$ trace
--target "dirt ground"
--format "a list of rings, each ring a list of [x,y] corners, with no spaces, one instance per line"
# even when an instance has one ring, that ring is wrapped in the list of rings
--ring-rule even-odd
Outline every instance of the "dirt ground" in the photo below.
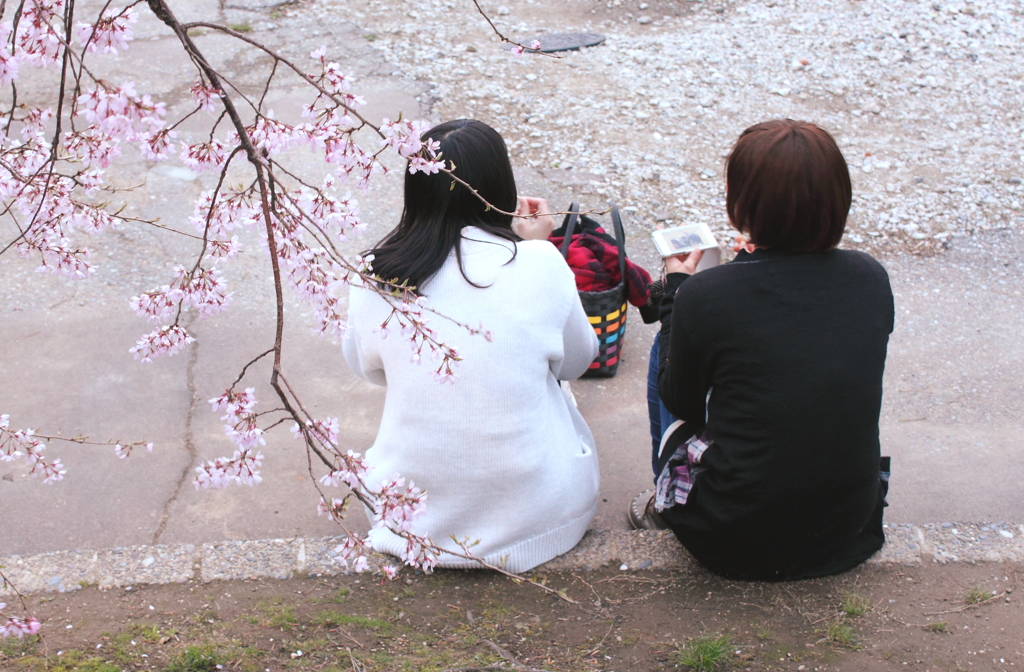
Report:
[[[740,583],[722,580],[700,569],[676,572],[627,572],[610,569],[534,577],[562,591],[575,603],[489,573],[441,571],[431,576],[409,575],[383,585],[374,576],[198,583],[99,590],[91,586],[72,593],[29,596],[28,605],[44,625],[44,640],[0,641],[0,669],[5,671],[114,672],[121,670],[161,670],[187,672],[225,669],[257,672],[285,670],[378,671],[500,670],[601,671],[695,670],[1011,670],[1024,668],[1024,613],[1018,589],[1020,566],[995,564],[866,567],[836,578],[784,584]]]

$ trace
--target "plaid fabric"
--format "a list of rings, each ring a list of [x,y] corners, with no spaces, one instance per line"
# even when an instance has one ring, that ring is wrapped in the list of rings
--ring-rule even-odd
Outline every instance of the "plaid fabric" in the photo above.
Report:
[[[578,291],[599,292],[615,288],[621,282],[619,266],[618,250],[614,244],[588,231],[584,230],[575,233],[569,247],[567,262],[574,273]],[[651,278],[647,271],[627,258],[626,267],[627,300],[633,305],[639,307],[647,303]],[[548,239],[560,249],[565,236],[553,236]],[[598,227],[595,232],[608,236],[603,229]]]
[[[660,512],[677,505],[685,505],[697,474],[706,468],[699,466],[702,455],[712,443],[706,432],[699,438],[694,435],[680,443],[657,477],[656,488],[655,510]],[[685,432],[684,423],[676,420],[665,435],[666,441],[670,441],[670,436],[681,429]]]

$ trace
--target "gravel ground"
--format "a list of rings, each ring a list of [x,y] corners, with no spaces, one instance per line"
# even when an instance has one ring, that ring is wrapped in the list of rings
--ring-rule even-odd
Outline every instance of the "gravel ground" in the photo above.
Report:
[[[742,128],[767,118],[788,117],[812,120],[834,133],[851,166],[855,197],[845,245],[883,254],[895,252],[936,253],[957,235],[980,230],[1022,228],[1024,153],[1024,78],[1019,68],[1024,35],[1024,6],[1019,2],[795,1],[611,2],[491,3],[483,3],[501,32],[524,43],[547,32],[597,31],[608,36],[605,45],[555,58],[526,55],[514,60],[466,0],[334,3],[320,0],[297,6],[292,15],[354,20],[398,74],[430,82],[436,118],[476,117],[500,129],[517,161],[575,189],[584,204],[599,208],[607,200],[619,201],[648,229],[660,222],[706,222],[726,240],[731,233],[724,216],[723,159]]]

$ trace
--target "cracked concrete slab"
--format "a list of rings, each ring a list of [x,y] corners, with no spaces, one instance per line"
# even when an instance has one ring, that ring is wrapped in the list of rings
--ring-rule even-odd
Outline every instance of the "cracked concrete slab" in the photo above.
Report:
[[[198,343],[178,356],[141,366],[127,352],[148,326],[127,308],[127,298],[167,281],[172,260],[186,258],[192,244],[140,225],[93,239],[99,269],[90,281],[75,284],[34,274],[31,263],[5,257],[0,264],[0,411],[11,415],[13,425],[37,427],[44,433],[89,434],[95,439],[151,440],[157,450],[117,461],[111,448],[52,444],[70,472],[62,483],[45,487],[26,476],[22,465],[0,462],[0,556],[32,556],[51,551],[172,545],[186,555],[227,540],[329,538],[337,529],[315,515],[315,497],[304,457],[285,428],[277,429],[264,449],[266,481],[258,487],[196,492],[190,481],[196,463],[232,452],[219,421],[206,402],[221,392],[251,356],[269,347],[273,327],[271,295],[257,235],[242,234],[249,251],[224,271],[236,294],[234,305],[224,315],[195,323]],[[1018,458],[1024,446],[1024,349],[1019,338],[1024,328],[1024,241],[1012,231],[951,238],[951,250],[934,258],[892,257],[883,259],[893,280],[898,316],[890,348],[881,428],[884,451],[895,458],[888,520],[894,524],[965,520],[1024,521],[1024,462]],[[592,528],[608,535],[624,530],[627,502],[650,483],[646,406],[647,349],[654,332],[633,315],[618,377],[574,383],[574,392],[597,440],[602,474],[602,499]],[[302,308],[290,302],[287,311],[297,318],[287,333],[286,366],[313,408],[342,418],[342,444],[360,452],[373,441],[383,402],[383,390],[357,379],[345,369],[338,347],[302,328]],[[312,41],[352,45],[347,63],[360,78],[357,90],[375,92],[367,116],[429,116],[429,85],[396,75],[353,24],[300,22],[278,31],[259,26],[283,20],[248,11],[263,38],[299,59]],[[134,213],[178,224],[188,221],[192,199],[211,186],[210,177],[126,155],[116,177],[124,184],[144,183],[126,198]],[[191,82],[162,27],[141,21],[133,57],[111,60],[111,76],[135,78],[140,90],[152,88],[180,98]],[[401,190],[397,179],[358,196],[370,230],[347,248],[354,252],[376,241],[398,221]],[[543,174],[516,160],[520,192],[547,196],[555,206],[577,198],[572,181],[550,171]],[[253,87],[261,59],[211,34],[203,36],[243,87]],[[632,226],[628,249],[636,260],[654,269],[658,262],[645,230]],[[203,17],[218,13],[215,4],[189,1],[179,10]],[[327,541],[306,547],[307,567],[328,550]],[[270,407],[269,391],[262,382],[254,384],[263,409]],[[287,90],[279,95],[281,114],[292,114]],[[252,379],[263,382],[267,370],[256,365]]]

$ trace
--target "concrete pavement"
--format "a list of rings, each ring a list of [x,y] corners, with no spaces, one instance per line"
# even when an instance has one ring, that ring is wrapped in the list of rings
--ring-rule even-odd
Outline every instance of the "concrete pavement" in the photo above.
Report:
[[[0,411],[11,415],[12,426],[31,426],[43,433],[88,434],[96,439],[151,440],[157,450],[117,461],[112,449],[52,443],[50,451],[64,460],[69,474],[63,482],[47,487],[26,476],[22,463],[0,463],[0,556],[149,544],[186,544],[280,537],[322,537],[337,529],[315,514],[316,497],[307,473],[305,456],[284,427],[274,431],[263,451],[265,482],[258,487],[196,492],[190,482],[197,463],[232,451],[206,401],[220,393],[249,358],[272,344],[272,305],[256,236],[248,237],[249,252],[226,268],[227,277],[237,292],[234,306],[221,316],[194,324],[198,342],[180,355],[141,366],[127,352],[148,326],[127,308],[128,297],[167,281],[173,261],[188,253],[190,245],[151,228],[127,228],[93,240],[99,269],[93,279],[79,284],[33,274],[32,263],[6,256],[0,260]],[[888,521],[920,524],[947,521],[1024,521],[1024,389],[1024,310],[1024,239],[1016,229],[951,238],[951,250],[934,258],[896,257],[884,259],[896,291],[897,325],[890,346],[882,421],[884,452],[894,457]],[[627,502],[650,482],[645,394],[647,351],[654,329],[642,325],[634,312],[618,378],[573,383],[579,404],[597,439],[602,471],[602,498],[594,529],[623,530]],[[345,368],[338,346],[310,335],[301,325],[301,307],[289,305],[296,319],[288,333],[287,366],[311,406],[342,419],[341,443],[358,451],[372,443],[383,402],[383,391],[356,378]],[[209,180],[179,168],[128,159],[120,164],[124,180],[145,175],[145,185],[127,198],[136,213],[172,223],[186,221],[193,199]],[[424,84],[390,76],[375,52],[357,49],[347,66],[380,92],[369,115],[429,116]],[[170,39],[143,21],[137,48],[153,52],[146,66],[133,72],[140,90],[179,98],[191,82],[175,79],[159,57]],[[350,247],[355,251],[376,240],[398,220],[400,185],[396,180],[359,198],[371,229]],[[521,192],[546,196],[555,204],[572,201],[574,190],[524,165],[515,165]],[[644,229],[632,227],[629,252],[639,262],[655,267],[654,250]],[[224,46],[225,67],[243,79],[256,62]],[[251,373],[263,409],[271,407],[265,367]],[[337,25],[339,40],[356,28]],[[269,41],[282,43],[288,36],[268,32]]]
[[[122,287],[95,281],[70,286],[40,277],[29,306],[7,295],[0,330],[3,409],[16,425],[36,426],[42,433],[87,433],[98,439],[153,440],[158,448],[121,462],[111,449],[51,443],[51,451],[62,456],[69,472],[64,482],[48,487],[27,476],[21,463],[0,464],[0,555],[145,543],[198,543],[218,540],[332,534],[332,526],[314,515],[315,499],[302,453],[283,428],[275,432],[264,450],[266,481],[258,487],[196,492],[190,483],[197,461],[231,453],[218,419],[205,402],[230,382],[247,357],[267,347],[272,330],[269,307],[255,291],[222,317],[193,325],[199,341],[184,354],[143,366],[126,352],[146,326],[126,309]],[[958,240],[944,257],[886,259],[897,299],[898,318],[887,365],[882,426],[883,450],[895,458],[888,521],[920,523],[948,521],[1018,521],[1024,519],[1023,396],[1024,356],[1020,347],[1022,282],[1019,265],[1024,249],[1020,235],[998,233]],[[597,439],[602,471],[602,497],[595,529],[624,529],[628,499],[647,485],[646,346],[653,331],[634,318],[618,377],[573,383],[579,404]],[[288,367],[314,407],[342,417],[342,442],[358,451],[373,442],[384,392],[349,374],[336,347],[296,326],[288,335]],[[256,367],[258,398],[270,403],[265,370]],[[10,263],[2,271],[6,288],[12,276]]]

